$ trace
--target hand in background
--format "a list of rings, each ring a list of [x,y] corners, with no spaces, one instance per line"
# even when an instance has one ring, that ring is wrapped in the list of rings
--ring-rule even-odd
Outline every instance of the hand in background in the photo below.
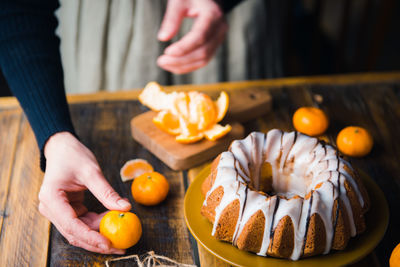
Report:
[[[172,44],[165,49],[164,54],[159,57],[157,61],[158,65],[164,69],[177,74],[181,74],[193,71],[206,65],[212,57],[218,47],[224,40],[228,27],[221,9],[213,0],[168,0],[167,8],[158,36],[159,41],[167,41],[173,38],[177,33],[181,25],[182,21],[185,17],[196,18],[190,31],[178,41]]]
[[[68,240],[70,244],[95,252],[109,254],[122,254],[126,251],[117,249],[111,247],[110,241],[103,236],[98,232],[99,224],[101,219],[104,214],[98,214],[93,212],[89,212],[83,204],[84,190],[89,189],[100,202],[109,210],[117,210],[126,211],[131,208],[130,203],[119,196],[109,184],[103,175],[93,153],[81,143],[71,134],[67,132],[61,132],[52,136],[48,141],[45,147],[46,167],[43,183],[40,190],[39,197],[39,212],[50,220],[64,237]]]

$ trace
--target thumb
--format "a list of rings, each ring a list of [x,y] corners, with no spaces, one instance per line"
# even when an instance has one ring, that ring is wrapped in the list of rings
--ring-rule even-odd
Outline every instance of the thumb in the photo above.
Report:
[[[114,210],[127,211],[131,209],[131,204],[126,200],[120,197],[118,193],[114,190],[104,177],[101,172],[100,172],[93,176],[88,179],[85,179],[85,185],[89,190],[106,208],[110,210]]]
[[[177,33],[181,25],[183,19],[185,15],[186,9],[185,5],[183,5],[181,1],[177,0],[169,0],[167,6],[166,10],[160,29],[158,33],[158,39],[161,41],[167,41],[173,38]]]

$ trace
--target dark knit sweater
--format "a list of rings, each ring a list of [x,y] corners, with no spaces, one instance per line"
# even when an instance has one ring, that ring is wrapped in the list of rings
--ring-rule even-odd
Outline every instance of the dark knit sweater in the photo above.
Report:
[[[59,5],[57,0],[0,0],[0,66],[12,92],[19,101],[26,115],[35,134],[41,153],[41,169],[45,171],[44,147],[48,139],[57,132],[66,131],[75,134],[66,100],[63,78],[63,72],[59,48],[59,38],[54,34],[58,23],[54,13]],[[234,5],[242,0],[225,0],[220,2],[222,9],[226,12],[232,9]]]
[[[49,137],[58,132],[62,131],[75,132],[72,124],[66,99],[63,81],[63,72],[59,48],[59,40],[55,34],[57,22],[54,12],[58,7],[58,1],[50,0],[33,0],[29,1],[7,0],[0,0],[0,66],[12,92],[18,99],[26,115],[35,134],[41,153],[41,169],[45,170],[44,146]]]

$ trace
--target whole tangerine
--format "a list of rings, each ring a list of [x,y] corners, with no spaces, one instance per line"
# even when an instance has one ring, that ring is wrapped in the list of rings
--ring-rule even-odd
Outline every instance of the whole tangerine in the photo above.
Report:
[[[400,242],[394,249],[390,257],[389,263],[390,267],[400,267]]]
[[[101,220],[99,229],[101,234],[111,241],[112,247],[119,249],[126,249],[136,244],[139,240],[142,234],[142,227],[141,223],[139,219],[135,214],[130,212],[114,211],[109,211]]]
[[[150,172],[141,175],[134,179],[131,187],[132,195],[135,201],[141,204],[148,206],[156,205],[163,201],[166,197],[168,193],[169,189],[169,184],[166,178],[161,174],[157,172]]]
[[[357,157],[361,157],[369,154],[373,146],[373,139],[369,132],[365,129],[361,127],[355,126],[348,126],[340,131],[337,137],[336,143],[339,150],[344,154],[348,156]]]
[[[292,119],[293,123],[295,129],[300,132],[310,136],[318,136],[324,133],[327,129],[329,125],[329,120],[325,112],[318,108],[314,107],[299,107],[294,114]]]

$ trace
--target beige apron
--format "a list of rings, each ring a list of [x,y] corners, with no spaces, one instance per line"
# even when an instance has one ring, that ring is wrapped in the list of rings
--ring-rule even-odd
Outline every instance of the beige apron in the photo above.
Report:
[[[273,59],[274,53],[271,49],[271,36],[267,26],[267,17],[268,1],[262,0],[247,0],[235,8],[227,17],[229,28],[226,40],[206,67],[186,75],[175,75],[165,71],[157,66],[156,61],[168,44],[157,41],[157,34],[163,17],[166,4],[166,0],[60,0],[61,5],[57,13],[59,20],[59,26],[57,32],[61,39],[61,52],[65,78],[65,85],[68,93],[87,93],[102,90],[112,91],[124,89],[140,88],[150,81],[157,81],[162,84],[210,83],[224,81],[255,79],[280,76],[279,70],[274,70],[270,63]],[[186,19],[178,35],[174,40],[178,40],[191,28],[191,19]]]

